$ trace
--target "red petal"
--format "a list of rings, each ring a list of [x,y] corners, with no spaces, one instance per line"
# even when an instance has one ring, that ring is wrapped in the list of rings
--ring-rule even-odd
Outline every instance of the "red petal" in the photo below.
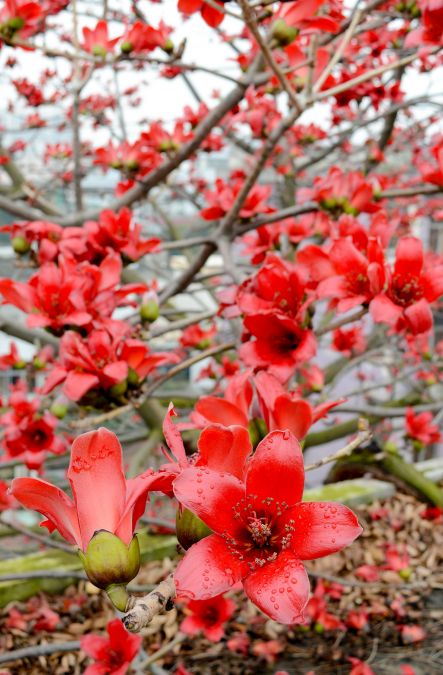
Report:
[[[81,540],[76,510],[70,498],[60,489],[45,481],[33,478],[17,478],[12,481],[11,488],[11,494],[22,504],[27,508],[33,509],[38,511],[48,519],[68,542],[81,546]]]
[[[393,303],[386,295],[378,295],[370,302],[370,313],[374,321],[385,323],[393,326],[402,314],[402,308]]]
[[[199,400],[195,407],[196,411],[211,422],[227,426],[233,425],[248,426],[248,420],[242,410],[232,403],[214,396],[207,396]]]
[[[240,561],[232,556],[224,540],[219,535],[210,535],[192,546],[187,552],[184,558],[179,564],[174,575],[177,591],[177,596],[181,598],[202,599],[208,599],[216,596],[228,590],[236,583],[241,580],[244,571]]]
[[[289,429],[297,439],[302,439],[308,432],[313,422],[312,409],[309,403],[303,400],[292,400],[285,396],[281,396],[276,399],[273,413],[275,424],[274,428],[281,429]]]
[[[232,426],[228,428],[217,426],[210,426],[203,430],[198,443],[200,455],[197,465],[206,466],[216,471],[229,473],[237,477],[241,480],[243,479],[246,460],[252,451],[252,447],[249,435],[248,430],[240,426]]]
[[[303,611],[308,601],[310,588],[307,572],[301,562],[290,551],[283,551],[276,560],[267,564],[248,575],[243,582],[244,590],[253,603],[274,620],[284,624],[292,624],[304,621]]]
[[[220,534],[227,532],[234,536],[239,527],[233,517],[233,508],[245,495],[245,488],[243,483],[234,476],[217,472],[203,467],[191,467],[182,471],[173,484],[174,493],[179,502],[193,512],[215,532]]]
[[[408,322],[408,326],[413,334],[415,335],[428,332],[433,327],[433,316],[429,304],[425,299],[421,299],[420,301],[408,307],[404,310],[404,314]]]
[[[304,484],[304,467],[302,454],[300,446],[294,435],[288,431],[272,431],[261,441],[249,463],[246,479],[246,494],[257,495],[261,499],[273,497],[280,502],[285,501],[290,505],[298,503],[302,497]]]
[[[291,542],[291,548],[300,560],[309,560],[325,556],[340,550],[351,543],[361,534],[362,530],[354,513],[348,508],[340,504],[332,502],[310,502],[297,504],[293,510],[292,517],[295,521],[295,530]]]
[[[63,388],[63,392],[66,396],[68,398],[74,401],[77,401],[92,388],[96,386],[99,382],[99,380],[97,376],[90,374],[71,371],[67,375]]]
[[[405,275],[407,278],[419,276],[423,267],[423,249],[422,242],[418,239],[414,237],[404,237],[399,240],[396,250],[396,259],[394,267],[394,274],[399,275]]]
[[[203,0],[178,0],[178,10],[186,14],[192,14],[200,10],[203,4]]]
[[[126,484],[122,466],[122,450],[119,442],[115,434],[102,427],[97,431],[88,432],[79,436],[72,445],[70,466],[67,475],[72,487],[73,495],[76,504],[84,551],[95,531],[102,529],[115,533],[124,511],[126,492]]]
[[[175,458],[179,463],[179,465],[185,467],[188,463],[184,446],[179,430],[172,421],[172,417],[177,415],[175,412],[173,404],[170,402],[168,410],[163,422],[163,433],[168,446],[173,453]]]
[[[210,26],[214,28],[218,27],[222,22],[224,18],[224,13],[217,11],[215,8],[205,3],[204,4],[201,11],[201,15],[205,22]],[[220,3],[219,3],[222,8],[224,6]]]

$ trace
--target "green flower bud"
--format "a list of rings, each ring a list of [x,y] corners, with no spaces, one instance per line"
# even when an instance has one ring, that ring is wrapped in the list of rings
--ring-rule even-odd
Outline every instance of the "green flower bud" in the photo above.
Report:
[[[51,407],[50,411],[53,415],[59,419],[63,419],[66,415],[68,411],[68,409],[67,405],[60,403],[58,403],[54,402]]]
[[[271,31],[271,36],[278,42],[278,46],[282,47],[287,46],[293,42],[297,36],[299,32],[297,28],[290,26],[282,19],[277,19],[272,26]]]
[[[140,316],[142,321],[153,322],[159,317],[159,307],[158,302],[154,299],[149,299],[140,306]]]
[[[174,45],[171,39],[169,37],[165,42],[162,48],[162,50],[168,54],[169,54],[173,53],[174,49]]]
[[[127,380],[129,385],[132,386],[138,386],[140,383],[140,379],[136,371],[130,367],[129,367]]]
[[[133,46],[131,42],[129,41],[124,41],[120,46],[121,52],[125,54],[129,54],[133,49]]]
[[[105,530],[100,530],[94,534],[88,545],[85,553],[79,550],[79,556],[83,564],[86,573],[90,581],[99,588],[106,590],[111,600],[119,610],[124,611],[126,606],[125,597],[127,598],[125,587],[138,573],[140,566],[140,551],[137,537],[135,534],[128,547],[118,536]]]
[[[9,28],[15,31],[17,31],[21,29],[25,24],[25,22],[23,18],[18,16],[10,19],[9,20],[7,24]]]
[[[176,516],[176,536],[181,546],[186,550],[191,546],[212,533],[211,529],[199,518],[189,510],[185,508],[181,512],[178,508]]]
[[[117,398],[121,396],[126,392],[127,388],[127,383],[128,385],[127,379],[126,379],[122,381],[118,383],[117,383],[110,388],[110,393],[112,397],[116,397]]]
[[[26,362],[23,360],[18,360],[20,361],[16,361],[13,365],[13,369],[16,370],[21,370],[25,368],[26,366]]]
[[[11,243],[13,249],[16,254],[22,255],[26,254],[30,249],[30,244],[26,238],[22,236],[16,236],[12,238]]]

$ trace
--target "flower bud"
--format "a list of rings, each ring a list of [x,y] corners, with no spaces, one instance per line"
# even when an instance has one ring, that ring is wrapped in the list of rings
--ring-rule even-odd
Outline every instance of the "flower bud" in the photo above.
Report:
[[[117,383],[110,388],[110,392],[111,396],[117,398],[121,396],[126,392],[127,388],[127,379],[125,379],[118,383]]]
[[[159,317],[159,309],[158,302],[154,299],[149,299],[143,303],[140,307],[140,316],[142,321],[153,322]]]
[[[30,249],[30,243],[25,237],[21,236],[16,236],[12,238],[11,243],[13,249],[16,254],[22,255],[26,254]]]
[[[129,54],[133,49],[133,46],[131,42],[129,41],[124,41],[120,46],[121,52],[125,54]]]
[[[185,508],[181,512],[178,508],[176,516],[176,536],[181,546],[186,550],[199,541],[212,533],[211,529],[201,520],[189,510]]]
[[[50,411],[53,415],[59,419],[63,419],[66,415],[68,411],[68,406],[62,403],[60,403],[54,402],[51,407]]]
[[[292,43],[297,36],[299,32],[297,28],[290,26],[282,19],[277,19],[272,26],[271,31],[271,36],[277,41],[279,46],[282,47],[287,46]]]
[[[125,596],[127,600],[125,587],[138,573],[140,566],[140,552],[138,540],[135,534],[128,547],[119,537],[105,530],[99,530],[92,536],[85,553],[79,550],[79,555],[89,580],[97,587],[105,590],[116,607],[124,612],[125,607]]]

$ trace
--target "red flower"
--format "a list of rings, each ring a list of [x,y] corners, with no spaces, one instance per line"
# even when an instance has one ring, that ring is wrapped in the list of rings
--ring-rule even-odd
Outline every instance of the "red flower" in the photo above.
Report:
[[[362,329],[359,325],[344,329],[339,328],[333,331],[332,338],[332,347],[336,350],[342,352],[345,356],[350,356],[353,354],[361,354],[366,349],[367,343]]]
[[[86,338],[82,338],[77,332],[69,331],[64,334],[60,343],[59,362],[50,373],[42,389],[42,393],[48,393],[64,381],[63,392],[70,400],[78,401],[91,390],[103,390],[108,391],[115,385],[121,385],[115,395],[120,396],[125,393],[127,384],[138,386],[155,368],[164,363],[177,362],[178,358],[174,354],[162,352],[151,353],[147,345],[141,341],[127,338],[128,326],[119,322],[114,322],[109,330],[94,330]]]
[[[200,349],[206,349],[213,345],[213,339],[217,333],[217,328],[214,323],[209,329],[203,329],[197,323],[184,329],[180,338],[180,342],[182,346]]]
[[[239,350],[239,354],[246,365],[259,369],[266,368],[282,381],[288,380],[295,370],[296,366],[312,358],[316,352],[316,340],[312,331],[302,327],[299,322],[287,316],[277,314],[272,310],[247,316],[244,320],[244,327],[256,340],[243,343]]]
[[[86,51],[93,54],[95,56],[104,58],[108,52],[112,52],[115,45],[120,38],[109,39],[108,26],[106,20],[99,20],[94,29],[87,27],[83,28],[83,41],[80,46]]]
[[[283,40],[283,46],[294,39],[300,31],[318,31],[335,33],[339,28],[339,24],[330,17],[322,16],[315,16],[317,11],[325,2],[325,0],[299,0],[295,2],[288,2],[281,4],[279,9],[274,15],[276,22],[273,27],[273,36],[277,38],[282,30],[286,31],[282,34]],[[296,29],[291,32],[290,28]]]
[[[238,179],[231,183],[227,183],[222,179],[215,180],[215,191],[206,191],[204,196],[209,205],[199,213],[206,220],[216,220],[221,218],[230,211],[238,194],[242,188],[243,184],[243,179]],[[244,201],[239,213],[241,219],[248,220],[258,214],[271,212],[275,210],[266,203],[270,196],[272,191],[272,186],[255,185],[250,191],[248,195]]]
[[[328,255],[321,248],[314,246],[309,246],[302,250],[298,256],[298,260],[310,270],[313,280],[319,282],[316,290],[318,298],[332,298],[331,305],[336,308],[338,312],[345,312],[361,304],[368,304],[383,288],[385,279],[383,251],[375,238],[369,239],[366,256],[356,248],[351,237],[335,240]]]
[[[319,177],[314,180],[314,187],[309,197],[318,202],[323,209],[329,213],[337,216],[343,213],[357,215],[362,212],[373,212],[379,210],[380,206],[374,200],[374,191],[372,185],[367,181],[362,173],[358,172],[344,172],[337,167],[332,167],[326,177]]]
[[[8,484],[4,481],[0,479],[0,512],[4,510],[8,510],[16,507],[16,503],[14,498],[9,494],[9,488]]]
[[[141,21],[137,21],[131,26],[130,26],[122,38],[120,48],[122,52],[126,54],[131,53],[139,53],[152,51],[158,47],[166,48],[169,34],[172,29],[168,29],[164,24],[160,24],[159,29],[154,28]]]
[[[306,272],[301,266],[297,266],[292,263],[285,261],[273,254],[269,254],[264,264],[256,274],[241,284],[238,289],[236,299],[237,304],[241,312],[246,315],[254,314],[258,312],[271,310],[303,321],[305,310],[308,304],[306,296],[306,287],[307,277]]]
[[[430,304],[435,302],[443,293],[443,264],[433,264],[430,269],[426,271],[422,243],[419,239],[412,237],[402,237],[397,246],[395,263],[388,280],[388,287],[385,293],[377,295],[372,301],[370,307],[371,314],[374,321],[386,323],[398,331],[406,329],[415,335],[428,332],[432,328],[433,320]]]
[[[55,430],[58,424],[58,419],[48,411],[39,412],[39,403],[38,399],[28,400],[26,388],[17,387],[11,395],[7,403],[10,409],[0,417],[0,421],[4,428],[4,435],[2,443],[8,459],[17,458],[21,460],[31,469],[39,469],[43,463],[48,453],[61,454],[65,452],[65,444],[62,439],[55,434]]]
[[[41,523],[51,531],[55,529],[71,544],[76,544],[82,551],[86,550],[91,539],[98,530],[104,530],[114,534],[122,540],[126,545],[130,544],[138,520],[144,511],[148,493],[156,476],[151,469],[135,478],[126,480],[123,471],[121,446],[115,434],[104,428],[83,434],[76,439],[72,446],[70,463],[67,475],[72,488],[73,500],[59,488],[45,481],[34,478],[17,478],[12,481],[11,488],[12,495],[27,508],[33,509],[45,516],[46,520]]]
[[[269,431],[281,429],[289,429],[298,440],[302,439],[308,432],[311,426],[318,420],[327,415],[330,409],[342,403],[343,399],[331,402],[326,402],[315,407],[307,401],[301,399],[286,391],[280,382],[271,374],[261,371],[254,377],[261,410]]]
[[[100,259],[104,258],[110,251],[116,251],[125,259],[132,262],[157,249],[161,240],[157,238],[141,239],[141,225],[133,222],[131,210],[124,208],[117,213],[110,210],[105,210],[100,213],[98,222],[89,221],[84,224],[84,229],[88,236],[88,243],[93,249],[95,256]]]
[[[187,615],[180,626],[180,630],[187,635],[194,636],[201,632],[209,641],[216,642],[220,641],[224,635],[224,625],[231,617],[235,611],[236,606],[233,600],[224,598],[222,594],[213,598],[205,600],[190,600],[186,605],[184,611]]]
[[[399,625],[398,628],[402,638],[402,641],[406,644],[417,643],[423,641],[426,637],[426,633],[422,627],[418,625]]]
[[[42,17],[42,10],[38,2],[29,2],[26,0],[5,0],[4,5],[0,11],[0,39],[13,43],[15,38],[22,40],[32,35],[38,30],[39,22]]]
[[[222,22],[224,18],[224,13],[218,11],[213,7],[206,3],[205,0],[178,0],[178,9],[183,13],[189,15],[199,12],[206,23],[210,26],[214,28],[218,27]],[[227,0],[215,0],[222,7]]]
[[[415,414],[413,407],[408,407],[407,410],[405,420],[405,425],[407,436],[413,440],[418,442],[421,448],[440,441],[441,437],[438,425],[432,424],[433,416],[431,412],[424,412]]]
[[[119,287],[122,264],[118,255],[111,253],[97,267],[86,262],[79,265],[72,260],[60,258],[57,265],[53,263],[47,263],[26,283],[12,280],[8,278],[0,279],[0,291],[8,304],[12,304],[28,314],[27,321],[28,326],[50,328],[59,334],[69,326],[89,327],[94,319],[104,320],[110,317],[117,306],[127,303],[126,295],[143,292],[147,289],[144,284],[131,284]]]
[[[88,666],[84,672],[84,675],[124,675],[127,671],[131,663],[136,656],[140,648],[143,637],[129,633],[118,618],[108,622],[106,629],[109,637],[92,634],[83,636],[80,641],[82,650],[97,662],[92,665]]]
[[[174,493],[181,504],[192,511],[210,527],[214,533],[190,547],[175,573],[178,596],[194,599],[208,599],[224,592],[241,580],[247,596],[263,611],[276,621],[289,624],[303,621],[303,612],[309,598],[309,583],[306,571],[301,561],[318,558],[339,550],[351,542],[362,532],[355,515],[347,507],[333,503],[299,503],[303,493],[304,475],[302,454],[299,444],[290,432],[276,431],[269,434],[260,444],[248,464],[243,482],[231,474],[198,467],[185,468],[174,482]]]

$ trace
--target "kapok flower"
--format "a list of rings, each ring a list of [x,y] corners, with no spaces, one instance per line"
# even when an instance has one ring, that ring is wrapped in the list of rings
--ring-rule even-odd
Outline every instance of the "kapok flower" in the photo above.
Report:
[[[189,600],[185,607],[184,611],[187,616],[182,622],[180,626],[180,630],[187,635],[194,636],[201,632],[209,641],[216,642],[220,641],[224,635],[224,625],[231,617],[235,611],[236,606],[233,600],[225,598],[221,595],[207,600]]]
[[[114,322],[109,330],[105,329],[91,331],[87,338],[82,338],[78,333],[71,331],[66,332],[61,339],[59,361],[49,374],[43,387],[43,393],[49,393],[57,386],[63,382],[63,392],[70,400],[79,401],[92,390],[95,394],[93,403],[97,404],[101,401],[94,399],[105,391],[107,397],[121,397],[127,390],[128,386],[138,386],[147,376],[161,364],[177,362],[178,358],[175,354],[166,352],[151,352],[144,342],[126,337],[130,328],[122,322]]]
[[[99,20],[94,29],[87,27],[83,28],[83,41],[80,46],[87,52],[91,53],[95,56],[104,58],[109,52],[112,52],[115,45],[120,38],[109,39],[108,26],[106,20]]]
[[[215,190],[205,192],[204,196],[208,204],[199,214],[206,220],[216,220],[221,218],[230,211],[238,194],[243,186],[243,179],[237,179],[232,182],[227,183],[222,179],[215,180]],[[271,212],[275,210],[266,203],[272,192],[272,186],[255,185],[250,191],[239,212],[240,219],[248,220],[258,214]]]
[[[432,424],[433,416],[431,412],[427,411],[415,414],[413,407],[408,407],[405,418],[405,427],[408,438],[412,439],[419,449],[440,441],[441,435],[437,424]]]
[[[275,620],[285,624],[301,623],[304,619],[303,613],[309,598],[309,580],[302,561],[318,558],[337,551],[352,542],[362,531],[353,512],[345,506],[334,503],[301,503],[304,483],[303,459],[299,443],[289,431],[276,431],[267,435],[248,462],[243,481],[229,473],[222,473],[203,467],[190,467],[183,470],[174,482],[174,492],[180,503],[198,516],[214,533],[195,544],[190,548],[176,570],[175,579],[178,598],[209,599],[226,591],[241,581],[247,595],[262,611]]]
[[[73,442],[69,468],[67,474],[72,490],[73,500],[59,488],[45,481],[35,478],[17,478],[12,481],[11,493],[23,506],[40,512],[47,519],[40,523],[51,531],[55,529],[70,543],[78,546],[80,556],[91,582],[100,588],[106,589],[115,605],[124,611],[127,598],[125,585],[137,575],[140,563],[138,542],[134,534],[137,521],[143,513],[149,491],[154,488],[157,476],[151,469],[134,478],[126,480],[123,471],[122,448],[115,434],[103,427],[98,430],[82,434]]]
[[[129,633],[118,618],[108,622],[106,629],[109,637],[92,634],[83,636],[80,641],[81,649],[94,659],[95,663],[86,668],[83,675],[124,675],[127,671],[131,663],[136,656],[140,648],[143,637]]]
[[[111,210],[105,210],[100,213],[98,222],[89,221],[84,224],[84,229],[88,235],[88,243],[92,247],[95,261],[103,259],[111,249],[120,253],[124,259],[131,262],[137,260],[144,255],[157,249],[161,240],[157,238],[141,239],[141,225],[133,222],[132,213],[128,208],[123,208],[117,213]]]
[[[39,3],[26,0],[5,0],[4,5],[0,11],[0,39],[13,43],[15,38],[23,40],[32,35],[38,30],[39,22],[42,18],[42,10]]]
[[[239,350],[239,355],[246,365],[258,369],[266,368],[282,381],[286,381],[293,374],[296,367],[314,356],[316,352],[316,341],[314,333],[301,325],[299,321],[285,315],[277,314],[272,310],[246,316],[244,320],[244,327],[249,334],[256,338],[243,343]]]
[[[388,287],[385,293],[377,295],[372,301],[370,307],[371,315],[374,321],[386,323],[396,330],[406,330],[415,335],[428,332],[432,328],[433,320],[430,304],[434,303],[443,293],[443,264],[433,264],[427,271],[425,264],[422,241],[414,237],[402,237],[397,246],[395,263],[388,280]]]

